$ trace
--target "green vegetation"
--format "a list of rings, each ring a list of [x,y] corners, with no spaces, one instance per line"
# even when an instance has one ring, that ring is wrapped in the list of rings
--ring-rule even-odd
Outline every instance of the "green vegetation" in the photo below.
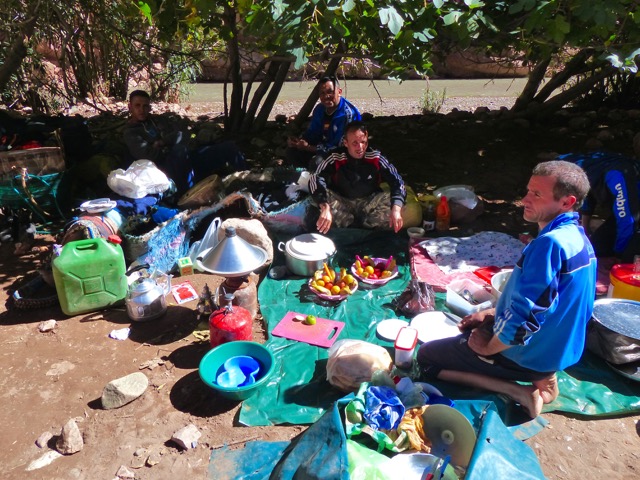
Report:
[[[423,114],[432,113],[439,113],[443,107],[446,97],[446,88],[441,92],[433,90],[426,88],[423,92],[420,100],[419,105]]]
[[[27,105],[42,111],[60,104],[93,101],[103,96],[123,98],[132,85],[145,85],[155,98],[174,99],[183,81],[194,77],[203,58],[223,59],[230,87],[225,94],[226,129],[231,133],[261,130],[291,69],[315,66],[329,74],[338,72],[343,62],[375,64],[375,74],[404,79],[411,71],[428,76],[435,56],[445,56],[449,51],[470,49],[531,68],[528,83],[512,109],[515,115],[530,115],[529,105],[536,104],[535,115],[547,115],[573,102],[587,98],[592,90],[606,85],[609,92],[637,91],[637,82],[630,81],[637,73],[636,59],[640,52],[640,2],[633,0],[518,0],[514,1],[448,0],[144,0],[111,2],[106,0],[6,0],[0,8],[0,94],[5,105]],[[317,99],[312,95],[300,111],[299,119],[306,119]],[[51,63],[59,67],[53,78],[48,68]],[[246,90],[242,83],[248,68],[249,81]]]

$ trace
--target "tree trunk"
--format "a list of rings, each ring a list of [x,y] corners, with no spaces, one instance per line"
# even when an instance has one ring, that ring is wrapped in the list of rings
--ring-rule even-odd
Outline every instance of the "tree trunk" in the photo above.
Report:
[[[39,9],[39,1],[33,6],[28,13],[29,17],[24,24],[18,36],[17,36],[9,49],[3,62],[0,66],[0,91],[4,91],[12,75],[16,73],[20,67],[27,54],[27,48],[25,44],[25,38],[29,38],[33,35],[38,17],[36,13]]]
[[[236,20],[236,9],[225,2],[224,13],[224,20],[231,33],[227,41],[227,48],[230,64],[229,69],[232,87],[229,115],[226,119],[225,126],[229,133],[236,133],[239,131],[243,117],[242,105],[243,93],[243,86],[241,72],[240,58]]]
[[[273,84],[265,101],[262,106],[258,115],[253,125],[252,131],[260,131],[265,125],[282,88],[291,64],[292,63],[283,61],[279,63],[279,69]]]
[[[251,131],[253,123],[261,101],[262,99],[267,93],[279,69],[280,62],[271,60],[265,76],[256,90],[247,109],[246,110],[242,124],[241,131],[244,133]]]
[[[569,79],[584,69],[584,66],[587,60],[593,53],[593,49],[585,49],[577,53],[570,61],[566,63],[563,70],[552,76],[550,80],[540,90],[535,96],[534,100],[542,103],[546,101],[556,89],[566,84]]]
[[[542,108],[535,113],[540,117],[543,118],[554,113],[581,95],[587,92],[598,82],[612,74],[611,67],[604,67],[601,71],[586,78],[543,103]]]
[[[538,63],[529,75],[527,82],[523,90],[516,100],[515,103],[511,110],[515,112],[525,110],[528,104],[534,99],[535,95],[544,79],[546,72],[552,58],[549,56]]]

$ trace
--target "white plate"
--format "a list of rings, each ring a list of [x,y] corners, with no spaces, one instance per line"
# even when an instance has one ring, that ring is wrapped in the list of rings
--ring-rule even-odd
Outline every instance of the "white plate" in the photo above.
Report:
[[[418,330],[418,338],[421,343],[425,343],[431,341],[456,336],[461,333],[457,326],[457,323],[447,316],[448,315],[460,321],[459,317],[451,314],[446,314],[440,311],[430,311],[418,315],[411,320],[410,326]]]
[[[93,214],[105,212],[110,210],[116,207],[117,203],[107,198],[97,199],[88,201],[81,204],[80,208],[88,213]]]
[[[409,326],[409,322],[399,319],[387,319],[389,320],[384,320],[379,323],[376,328],[377,333],[382,339],[390,341],[394,343],[396,339],[401,328]]]

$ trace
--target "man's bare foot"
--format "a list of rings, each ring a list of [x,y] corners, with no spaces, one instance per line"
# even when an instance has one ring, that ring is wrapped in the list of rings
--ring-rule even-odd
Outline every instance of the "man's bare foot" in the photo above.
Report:
[[[513,400],[520,404],[527,414],[532,418],[536,418],[541,413],[544,402],[540,394],[540,390],[534,386],[517,385],[516,391],[511,396]]]
[[[540,396],[545,404],[551,403],[558,397],[559,393],[558,383],[557,381],[557,377],[555,374],[550,377],[539,381],[533,382],[534,387],[540,390]]]

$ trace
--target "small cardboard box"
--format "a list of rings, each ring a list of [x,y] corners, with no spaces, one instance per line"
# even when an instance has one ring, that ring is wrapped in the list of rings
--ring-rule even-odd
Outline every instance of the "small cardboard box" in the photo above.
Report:
[[[188,257],[183,257],[177,260],[180,276],[192,275],[194,272],[194,268],[191,259]]]

